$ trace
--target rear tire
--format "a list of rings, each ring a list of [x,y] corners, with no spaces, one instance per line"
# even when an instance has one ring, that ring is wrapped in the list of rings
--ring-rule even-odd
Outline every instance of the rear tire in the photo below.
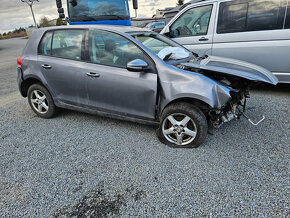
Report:
[[[49,92],[43,85],[39,84],[34,84],[29,87],[28,92],[28,100],[29,104],[32,109],[39,117],[47,119],[52,118],[56,113],[57,108],[56,107],[54,103],[51,95]]]
[[[208,124],[207,120],[205,116],[200,109],[193,105],[189,103],[184,103],[181,102],[172,104],[165,108],[161,116],[159,128],[157,130],[157,135],[160,141],[165,144],[171,147],[176,148],[196,148],[200,146],[204,140],[207,134],[208,128]]]

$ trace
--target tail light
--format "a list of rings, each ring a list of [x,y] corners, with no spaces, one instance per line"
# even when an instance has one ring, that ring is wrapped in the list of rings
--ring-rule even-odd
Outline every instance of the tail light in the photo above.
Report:
[[[19,56],[17,60],[17,67],[20,68],[22,67],[21,58],[21,56]]]

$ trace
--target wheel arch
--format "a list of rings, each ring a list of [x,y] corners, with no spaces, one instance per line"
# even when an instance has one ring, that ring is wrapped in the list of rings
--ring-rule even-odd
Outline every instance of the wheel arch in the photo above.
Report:
[[[207,110],[213,107],[210,106],[210,105],[203,101],[199,99],[195,98],[185,97],[180,97],[182,98],[177,98],[172,100],[162,107],[160,111],[159,116],[160,117],[164,110],[164,109],[173,104],[180,103],[182,102],[191,104],[195,106],[201,110],[202,111]]]
[[[29,87],[34,84],[41,84],[43,86],[51,93],[51,91],[49,89],[39,78],[31,76],[32,77],[29,77],[25,78],[21,84],[21,90],[20,88],[21,94],[23,97],[27,97]]]

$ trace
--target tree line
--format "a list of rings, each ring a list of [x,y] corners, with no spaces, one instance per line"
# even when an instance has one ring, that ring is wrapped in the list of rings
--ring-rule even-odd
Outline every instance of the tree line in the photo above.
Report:
[[[0,39],[6,39],[20,37],[24,37],[26,36],[26,32],[25,28],[21,27],[17,29],[17,27],[15,30],[7,32],[5,32],[2,34],[0,34]]]
[[[26,28],[21,27],[12,31],[6,32],[5,31],[2,35],[0,32],[0,40],[3,39],[7,39],[21,37],[25,37],[27,36],[26,32]],[[36,26],[39,28],[47,27],[51,26],[55,26],[66,25],[66,21],[61,20],[60,18],[50,21],[45,17],[43,17],[40,21],[38,25]],[[34,27],[33,25],[32,25],[27,28]]]

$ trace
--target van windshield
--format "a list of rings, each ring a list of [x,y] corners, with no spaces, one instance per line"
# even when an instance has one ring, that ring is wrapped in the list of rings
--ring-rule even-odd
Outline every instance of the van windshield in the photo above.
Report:
[[[70,19],[73,21],[91,21],[114,20],[126,20],[130,18],[128,6],[128,4],[126,0],[112,0],[108,1],[100,0],[71,0],[69,1],[68,2],[68,7]]]

